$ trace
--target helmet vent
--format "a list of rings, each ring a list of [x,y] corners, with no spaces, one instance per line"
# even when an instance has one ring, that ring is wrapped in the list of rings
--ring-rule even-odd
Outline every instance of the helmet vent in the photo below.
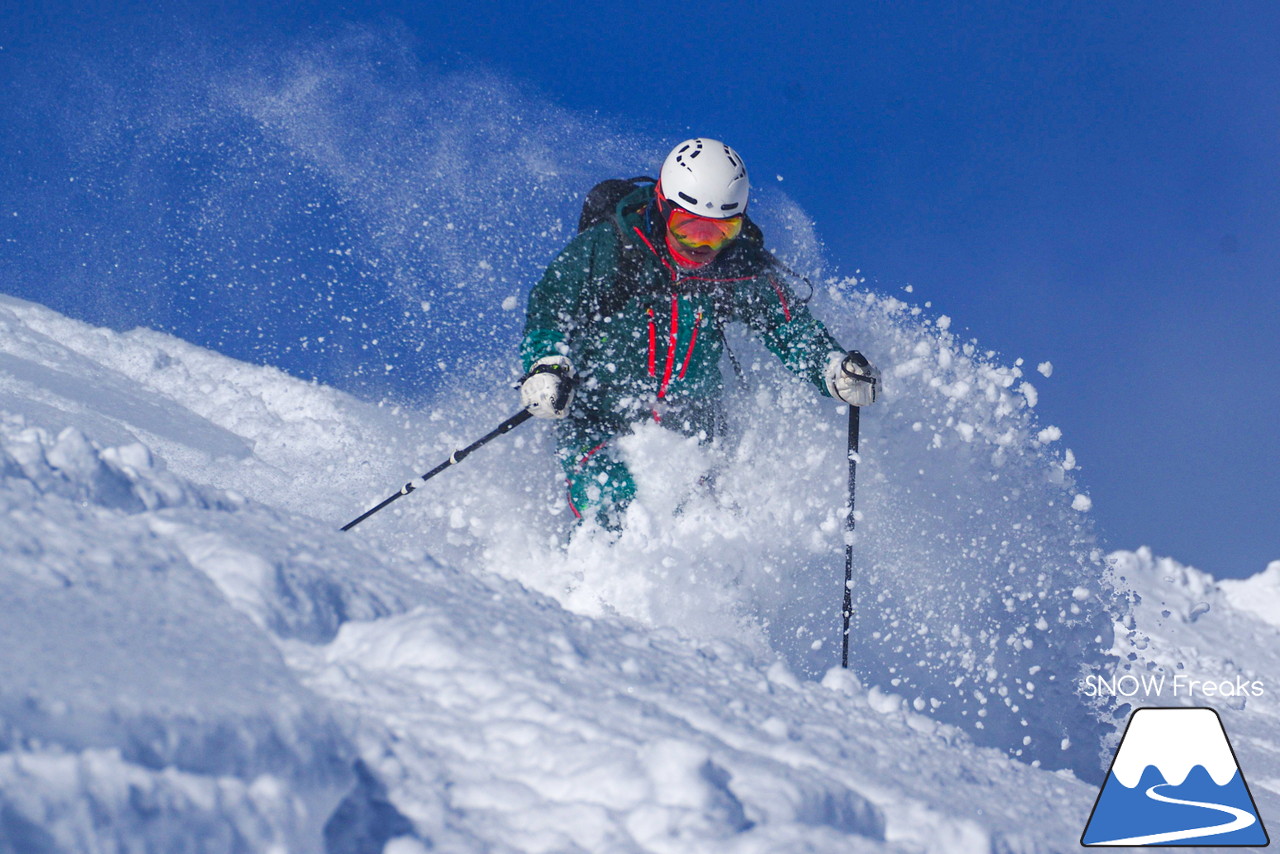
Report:
[[[676,163],[692,173],[693,171],[692,167],[686,160],[686,154],[692,146],[695,149],[687,155],[687,160],[691,160],[697,157],[702,151],[703,147],[701,138],[693,141],[680,148],[676,155]]]
[[[683,192],[678,192],[677,195],[682,199],[690,204],[695,206],[698,204],[698,200],[694,198]]]

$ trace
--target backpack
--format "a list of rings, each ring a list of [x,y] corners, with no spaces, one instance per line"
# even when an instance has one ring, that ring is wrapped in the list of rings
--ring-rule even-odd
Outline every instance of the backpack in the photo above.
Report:
[[[606,297],[603,304],[592,306],[590,313],[608,316],[623,305],[632,291],[638,275],[637,268],[641,248],[633,242],[614,219],[617,206],[623,198],[632,193],[645,181],[656,185],[656,180],[645,175],[632,178],[612,178],[603,180],[593,186],[584,199],[578,227],[579,234],[601,222],[612,221],[619,235],[619,257],[617,261],[616,286]]]
[[[619,202],[636,189],[641,182],[656,184],[656,180],[646,176],[638,176],[630,179],[614,178],[604,180],[596,184],[587,194],[584,200],[578,226],[579,234],[592,226],[609,218],[613,215]]]

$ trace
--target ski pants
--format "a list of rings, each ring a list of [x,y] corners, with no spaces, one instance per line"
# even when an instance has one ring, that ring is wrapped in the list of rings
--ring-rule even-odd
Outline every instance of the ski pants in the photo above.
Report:
[[[636,495],[636,485],[631,471],[617,453],[615,440],[630,431],[636,422],[612,413],[596,413],[572,414],[559,426],[557,456],[566,476],[567,499],[571,510],[578,520],[591,515],[601,526],[611,530],[620,530],[624,512]],[[651,414],[653,418],[667,428],[688,436],[697,436],[701,442],[709,442],[723,432],[723,414],[718,399]]]

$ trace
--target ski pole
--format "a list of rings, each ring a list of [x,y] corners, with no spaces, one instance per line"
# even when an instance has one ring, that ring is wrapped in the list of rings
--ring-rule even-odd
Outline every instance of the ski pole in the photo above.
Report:
[[[341,531],[347,531],[401,497],[410,493],[444,470],[458,463],[472,452],[500,435],[508,432],[533,416],[528,410],[523,410],[504,421],[490,432],[465,448],[456,451],[446,460],[414,481],[408,482],[398,491],[342,527]]]
[[[849,501],[845,529],[845,572],[844,576],[842,650],[841,667],[848,669],[849,636],[852,611],[852,600],[851,591],[853,576],[853,534],[855,526],[854,502],[859,441],[859,427],[860,407],[849,405],[849,411],[847,455],[848,459],[848,493]]]

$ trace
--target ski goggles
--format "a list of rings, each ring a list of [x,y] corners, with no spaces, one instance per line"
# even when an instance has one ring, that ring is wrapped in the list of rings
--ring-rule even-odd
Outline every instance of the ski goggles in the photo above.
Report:
[[[705,247],[718,251],[737,238],[741,232],[744,218],[742,214],[722,219],[706,217],[688,211],[671,202],[663,193],[660,184],[656,189],[660,210],[665,212],[666,224],[672,236],[681,244],[687,248],[693,249]]]
[[[724,219],[714,219],[691,213],[673,205],[667,218],[668,231],[682,245],[691,249],[704,247],[716,250],[722,249],[741,234],[744,216],[738,215]]]

